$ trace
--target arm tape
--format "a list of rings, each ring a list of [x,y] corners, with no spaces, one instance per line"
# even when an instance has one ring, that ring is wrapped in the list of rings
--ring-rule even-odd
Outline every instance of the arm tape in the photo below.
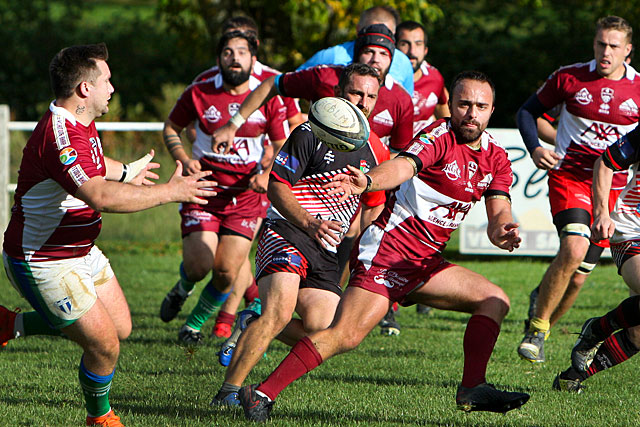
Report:
[[[511,200],[510,197],[503,195],[498,194],[494,194],[485,197],[485,200],[498,199],[504,200],[511,204]]]
[[[120,180],[120,182],[128,183],[136,177],[147,165],[153,157],[148,153],[141,158],[137,160],[127,164],[123,164],[123,175]]]

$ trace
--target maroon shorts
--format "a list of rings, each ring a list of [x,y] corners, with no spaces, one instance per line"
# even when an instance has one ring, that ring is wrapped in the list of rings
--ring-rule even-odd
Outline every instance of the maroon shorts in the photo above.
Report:
[[[268,200],[264,194],[259,194],[252,191],[247,191],[233,198],[209,198],[209,205],[187,204],[182,204],[180,209],[181,221],[181,229],[183,237],[193,232],[206,231],[217,233],[228,231],[246,237],[249,241],[253,239],[259,218],[265,218],[268,205]]]
[[[440,272],[455,265],[445,260],[439,252],[425,246],[422,249],[423,256],[416,256],[410,255],[411,250],[407,250],[390,233],[386,233],[377,226],[371,225],[365,232],[359,242],[356,253],[354,250],[351,262],[351,274],[349,286],[359,287],[380,295],[384,296],[393,302],[398,302],[404,306],[416,303],[406,299],[408,295],[426,283],[434,276]]]

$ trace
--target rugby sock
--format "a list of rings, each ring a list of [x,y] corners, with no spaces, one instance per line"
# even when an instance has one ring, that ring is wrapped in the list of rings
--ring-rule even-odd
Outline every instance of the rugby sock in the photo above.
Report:
[[[257,387],[256,391],[262,393],[272,400],[276,398],[281,391],[298,378],[314,369],[322,363],[322,358],[309,337],[304,337],[295,345],[286,357],[274,371],[270,374],[268,378]]]
[[[187,319],[185,324],[194,329],[200,331],[203,325],[211,316],[227,299],[230,293],[221,293],[213,286],[213,277],[203,290],[198,301],[198,302]]]
[[[191,281],[188,279],[184,270],[184,262],[181,262],[179,270],[180,276],[180,283],[179,290],[184,291],[184,293],[180,292],[183,296],[187,295],[195,286],[196,282],[195,281]]]
[[[253,301],[259,297],[258,287],[256,282],[255,279],[252,279],[252,283],[246,290],[244,294],[245,307],[246,306],[247,306]]]
[[[548,319],[546,320],[537,317],[533,317],[530,322],[530,331],[535,331],[544,332],[545,334],[545,340],[546,340],[549,334],[550,325],[550,321]]]
[[[591,364],[586,372],[586,376],[589,377],[601,371],[612,367],[625,361],[630,358],[638,352],[638,348],[632,343],[628,336],[626,328],[607,338],[599,348]]]
[[[104,376],[98,375],[89,371],[84,365],[82,358],[79,369],[79,380],[85,399],[85,405],[87,412],[90,417],[97,417],[108,413],[111,409],[109,401],[109,393],[115,369],[111,374]]]
[[[21,313],[16,316],[14,331],[17,337],[20,336],[42,335],[57,336],[65,336],[60,330],[53,328],[35,311],[30,311],[32,312]]]
[[[235,314],[230,313],[220,310],[216,318],[216,324],[222,323],[227,324],[231,326],[233,325],[235,318]]]
[[[640,295],[636,295],[628,298],[621,302],[617,307],[606,314],[592,324],[591,328],[595,337],[599,340],[603,340],[609,336],[618,329],[627,328],[640,325]]]
[[[473,315],[469,320],[463,339],[464,361],[462,384],[463,387],[471,388],[486,382],[486,368],[500,331],[500,325],[492,319],[483,315]]]

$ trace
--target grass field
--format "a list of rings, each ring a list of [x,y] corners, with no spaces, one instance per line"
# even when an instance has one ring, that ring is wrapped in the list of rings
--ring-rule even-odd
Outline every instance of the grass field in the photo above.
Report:
[[[627,296],[627,290],[610,263],[598,267],[587,282],[575,307],[554,331],[546,345],[548,362],[542,366],[533,366],[518,359],[515,349],[519,342],[530,289],[537,283],[548,263],[549,259],[485,258],[459,257],[451,250],[449,257],[501,284],[511,297],[512,309],[505,322],[489,367],[488,380],[501,387],[526,391],[533,396],[527,405],[506,415],[477,413],[465,414],[456,410],[454,399],[462,368],[462,339],[467,315],[437,310],[429,317],[418,317],[413,307],[403,309],[397,314],[403,330],[399,337],[383,337],[376,328],[354,352],[334,358],[292,385],[281,394],[272,413],[272,424],[285,426],[312,425],[483,425],[544,426],[637,425],[639,416],[636,404],[640,389],[635,378],[636,361],[632,361],[590,379],[585,394],[573,395],[552,391],[551,382],[556,373],[568,366],[570,349],[583,321],[590,316],[605,312]],[[222,380],[224,371],[215,357],[220,341],[212,339],[192,354],[176,343],[177,328],[196,301],[193,296],[187,303],[181,317],[167,325],[158,318],[159,305],[167,289],[174,283],[180,258],[180,244],[163,242],[140,243],[107,239],[99,244],[109,257],[130,303],[134,326],[132,336],[121,346],[121,355],[111,394],[111,403],[127,426],[156,426],[241,425],[245,423],[241,411],[208,407]],[[76,378],[80,351],[72,342],[54,338],[29,337],[12,341],[0,356],[0,414],[3,426],[40,425],[58,426],[81,425],[84,419],[83,403]],[[276,341],[248,380],[257,383],[272,370],[286,354],[288,348]],[[2,276],[0,303],[10,307],[28,308]],[[206,324],[207,335],[213,324]]]

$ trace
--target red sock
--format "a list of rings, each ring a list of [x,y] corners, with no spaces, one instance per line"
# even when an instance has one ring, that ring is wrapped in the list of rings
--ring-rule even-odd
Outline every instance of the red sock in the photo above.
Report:
[[[256,283],[255,279],[253,279],[252,283],[246,290],[244,294],[245,305],[247,305],[250,303],[255,299],[259,297],[258,287]]]
[[[396,312],[397,312],[399,308],[399,306],[397,302],[394,302],[392,306],[392,307],[395,313]]]
[[[485,382],[486,368],[500,331],[500,325],[490,318],[483,315],[473,315],[468,322],[463,341],[464,357],[464,364],[462,382],[462,386],[470,388]]]
[[[258,386],[257,390],[265,394],[273,401],[281,391],[298,378],[314,369],[322,363],[322,358],[312,342],[308,337],[304,337],[297,343],[293,347],[290,352],[275,370],[271,373],[267,379]]]
[[[233,325],[235,318],[235,314],[225,312],[221,310],[218,314],[216,318],[216,324],[220,323],[224,323],[229,325]]]

